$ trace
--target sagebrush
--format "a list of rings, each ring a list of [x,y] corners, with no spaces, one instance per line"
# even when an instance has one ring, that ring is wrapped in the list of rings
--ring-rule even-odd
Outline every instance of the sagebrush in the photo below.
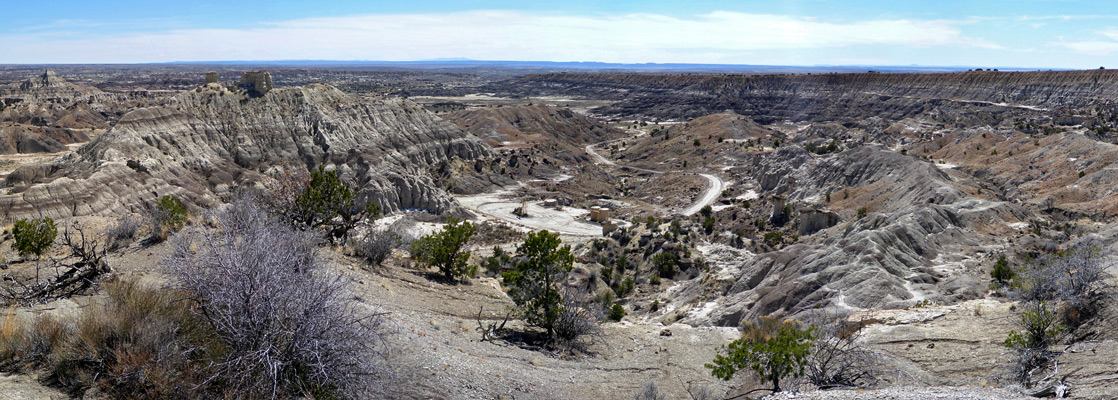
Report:
[[[215,229],[196,228],[177,236],[163,264],[172,275],[175,288],[191,294],[190,299],[198,314],[222,340],[227,354],[213,366],[211,380],[219,380],[238,397],[285,397],[308,393],[316,397],[335,395],[360,398],[366,396],[378,373],[382,347],[381,314],[364,309],[351,297],[348,279],[326,267],[317,252],[315,234],[295,229],[256,207],[255,202],[241,199],[216,216],[219,226]]]

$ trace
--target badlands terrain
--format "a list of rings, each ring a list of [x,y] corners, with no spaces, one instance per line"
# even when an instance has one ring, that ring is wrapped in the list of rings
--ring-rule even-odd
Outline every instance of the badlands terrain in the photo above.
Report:
[[[1108,70],[902,74],[878,73],[742,75],[358,70],[276,68],[267,89],[236,84],[245,70],[223,65],[215,82],[205,83],[205,67],[72,67],[49,70],[11,67],[0,71],[0,270],[5,288],[36,280],[43,260],[67,255],[60,245],[39,260],[16,253],[12,229],[19,219],[50,217],[60,226],[105,232],[125,218],[143,220],[158,200],[169,195],[183,202],[194,225],[205,225],[207,211],[222,208],[245,189],[266,190],[281,177],[327,169],[355,188],[357,199],[378,206],[384,216],[373,224],[413,239],[441,228],[448,217],[463,218],[479,227],[468,247],[480,272],[460,284],[439,280],[401,245],[379,265],[365,261],[347,243],[323,244],[325,264],[353,281],[352,302],[385,313],[384,370],[374,393],[381,398],[537,399],[631,398],[655,388],[665,398],[759,398],[768,386],[746,370],[723,382],[703,366],[760,316],[808,321],[835,314],[857,325],[855,343],[871,360],[864,377],[842,387],[821,388],[805,379],[793,380],[771,398],[1025,398],[1060,394],[1079,399],[1118,397],[1118,303],[1106,295],[1115,283],[1112,257],[1118,249],[1118,72]],[[555,231],[573,250],[575,265],[564,284],[587,293],[586,309],[620,305],[625,314],[617,322],[602,318],[599,332],[577,349],[559,349],[484,334],[484,326],[501,323],[513,305],[499,270],[486,267],[495,247],[512,253],[530,231]],[[1016,354],[1004,344],[1026,307],[1013,290],[990,278],[999,257],[1020,272],[1035,258],[1073,249],[1095,249],[1105,270],[1098,281],[1098,311],[1068,328],[1047,349],[1053,357],[1024,385],[1013,372]],[[28,321],[46,315],[71,320],[105,300],[102,281],[133,279],[155,288],[170,281],[163,264],[173,241],[136,240],[105,247],[107,270],[64,297],[5,299],[5,317]],[[0,364],[0,399],[113,398],[104,390],[67,391],[40,371]],[[509,331],[531,332],[522,321],[511,318]],[[590,217],[604,206],[608,219]]]

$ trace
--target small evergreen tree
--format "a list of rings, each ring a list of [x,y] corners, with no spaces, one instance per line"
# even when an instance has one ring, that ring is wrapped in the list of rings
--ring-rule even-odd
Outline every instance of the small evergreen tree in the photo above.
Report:
[[[32,219],[21,219],[16,221],[12,231],[15,242],[13,247],[22,256],[34,255],[37,259],[43,254],[50,249],[57,234],[57,230],[53,220],[49,217],[43,217]]]
[[[1001,255],[995,264],[991,273],[991,276],[994,280],[1003,285],[1007,285],[1012,281],[1016,274],[1009,265],[1005,255]]]
[[[455,219],[451,218],[441,231],[429,234],[412,243],[411,248],[412,255],[421,262],[431,266],[436,266],[448,281],[453,280],[473,274],[467,263],[471,253],[462,249],[476,231],[476,227],[468,222],[461,222]]]
[[[780,381],[786,377],[803,375],[807,364],[807,359],[813,344],[813,326],[803,330],[799,322],[792,320],[780,321],[774,318],[763,317],[757,321],[746,325],[743,337],[722,348],[711,363],[705,365],[712,370],[713,376],[729,381],[738,370],[749,368],[758,374],[762,382],[773,382],[773,392],[780,392]]]
[[[530,233],[523,243],[517,249],[517,262],[514,269],[502,273],[504,283],[508,288],[508,293],[528,324],[545,329],[551,338],[555,338],[555,325],[563,311],[563,299],[558,286],[572,269],[574,259],[569,245],[560,246],[562,241],[557,234],[543,230]]]
[[[366,199],[359,199],[354,189],[340,179],[335,171],[329,171],[321,166],[309,176],[288,175],[279,179],[270,187],[268,196],[265,200],[270,210],[300,229],[324,229],[329,232],[331,242],[344,241],[349,238],[349,233],[361,222],[375,219],[380,216],[380,207]]]

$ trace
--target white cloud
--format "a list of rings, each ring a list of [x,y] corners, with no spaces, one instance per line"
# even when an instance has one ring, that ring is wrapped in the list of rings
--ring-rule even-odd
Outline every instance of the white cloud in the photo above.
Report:
[[[155,62],[166,61],[307,59],[338,60],[412,60],[452,57],[495,60],[603,61],[608,62],[711,62],[764,63],[768,60],[749,59],[752,53],[770,51],[794,51],[864,45],[915,48],[945,46],[998,49],[997,44],[966,36],[952,21],[900,20],[871,20],[840,23],[791,16],[717,12],[685,18],[653,14],[634,14],[590,16],[504,11],[472,11],[445,14],[369,15],[328,18],[313,18],[267,23],[249,29],[191,29],[110,35],[98,31],[94,37],[59,37],[40,32],[0,36],[0,62]]]
[[[1061,43],[1059,44],[1081,54],[1104,56],[1109,55],[1118,51],[1118,42],[1106,41],[1080,41],[1076,42],[1067,42]]]
[[[1106,56],[1118,52],[1118,28],[1112,27],[1095,32],[1111,40],[1064,41],[1062,37],[1060,42],[1055,43],[1055,45],[1067,48],[1075,52],[1088,55],[1099,56]]]
[[[1105,29],[1098,32],[1102,35],[1114,40],[1118,41],[1118,27],[1112,27]]]

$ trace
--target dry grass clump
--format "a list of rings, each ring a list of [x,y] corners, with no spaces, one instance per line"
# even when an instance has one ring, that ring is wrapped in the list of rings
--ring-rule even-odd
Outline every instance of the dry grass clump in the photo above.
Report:
[[[317,255],[312,233],[297,231],[257,208],[245,198],[217,216],[217,229],[192,228],[174,237],[171,253],[163,263],[172,275],[172,288],[146,288],[132,281],[109,281],[103,286],[107,299],[86,309],[72,322],[44,316],[27,322],[18,318],[13,309],[0,316],[0,371],[38,370],[44,383],[61,388],[78,397],[95,388],[98,397],[126,399],[215,398],[241,399],[274,398],[369,398],[381,358],[381,315],[359,309],[348,289],[349,280],[327,268]]]
[[[206,365],[221,355],[221,343],[184,303],[177,292],[144,288],[131,281],[113,281],[104,285],[108,298],[104,303],[87,308],[75,322],[67,323],[50,316],[42,316],[27,322],[19,321],[12,312],[0,319],[0,364],[7,371],[41,370],[44,383],[59,387],[76,396],[94,387],[110,398],[156,399],[201,396],[209,389],[204,383]]]

